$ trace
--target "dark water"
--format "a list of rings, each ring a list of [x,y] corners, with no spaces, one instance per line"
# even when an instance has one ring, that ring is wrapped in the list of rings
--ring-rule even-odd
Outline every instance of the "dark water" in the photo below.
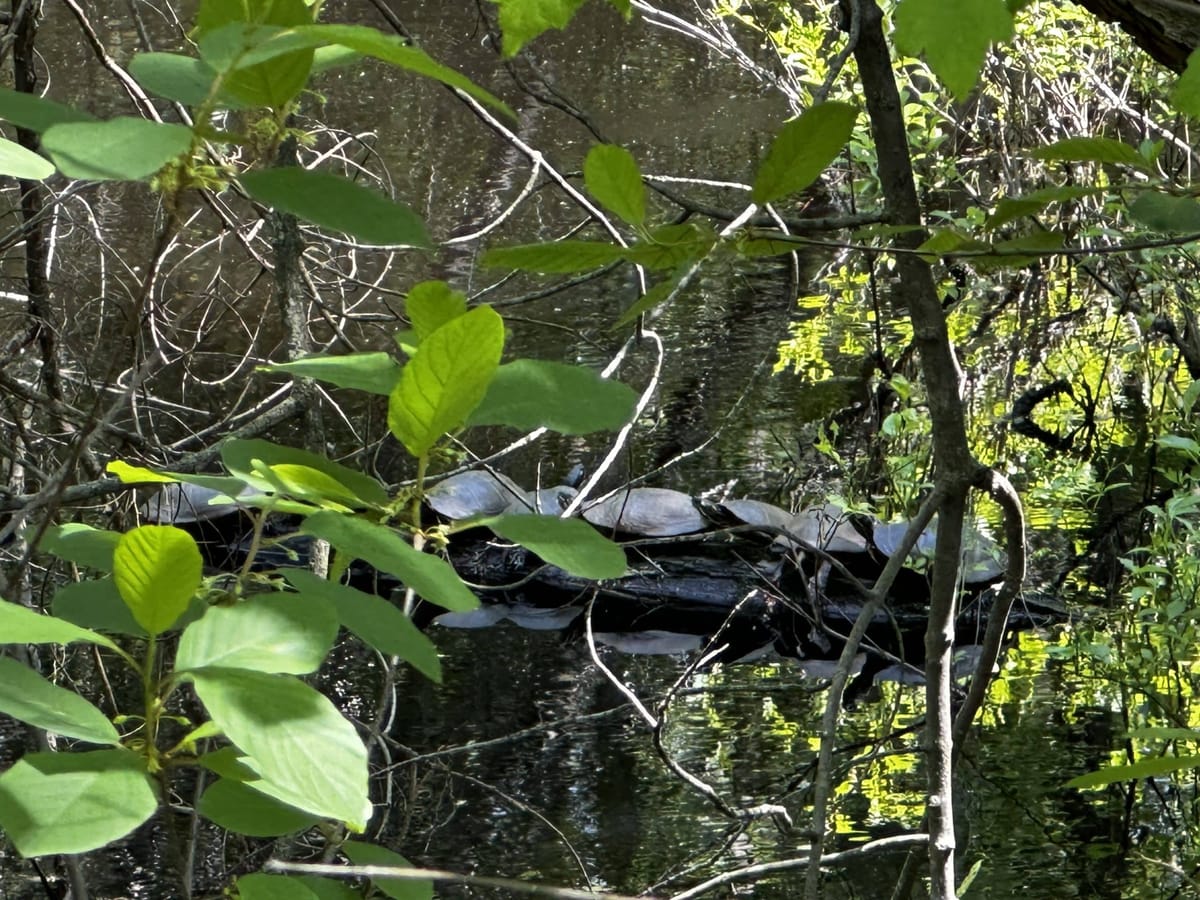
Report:
[[[502,625],[485,631],[435,630],[447,673],[442,686],[399,672],[388,746],[375,759],[393,766],[375,790],[391,800],[374,836],[420,864],[460,871],[666,895],[730,867],[792,856],[805,841],[763,819],[742,830],[667,771],[642,723],[578,644],[564,644],[559,635]],[[1121,731],[1113,688],[1047,652],[1054,642],[1027,636],[1007,662],[967,747],[958,780],[960,864],[982,863],[968,897],[1180,897],[1178,877],[1139,855],[1175,860],[1186,854],[1177,835],[1194,799],[1143,785],[1128,805],[1120,795],[1067,791],[1064,782],[1109,760]],[[796,411],[806,385],[794,376],[768,376],[776,345],[797,313],[787,263],[737,267],[717,262],[675,306],[650,317],[666,348],[660,387],[611,478],[640,474],[719,433],[704,451],[658,476],[652,483],[695,491],[736,479],[735,493],[791,501],[826,490],[828,472],[799,458],[813,438]],[[532,54],[558,89],[592,113],[605,136],[630,148],[646,171],[745,181],[787,108],[744,74],[675,35],[622,26],[612,12],[592,3],[568,34],[546,36]],[[441,239],[467,233],[489,221],[526,182],[526,160],[492,136],[447,92],[398,73],[364,67],[329,76],[305,112],[355,134]],[[671,703],[665,744],[672,756],[736,805],[782,802],[802,829],[806,818],[805,774],[816,753],[823,694],[789,662],[767,661],[693,675]],[[452,245],[426,258],[362,256],[356,276],[367,282],[386,271],[381,290],[354,287],[347,330],[366,347],[386,346],[397,294],[420,278],[441,277],[502,307],[511,325],[513,353],[602,366],[627,338],[609,325],[637,297],[632,276],[617,273],[535,301],[520,299],[548,282],[521,276],[491,291],[503,273],[477,266],[480,244]],[[838,796],[835,843],[845,845],[919,826],[924,794],[918,735],[907,730],[921,719],[920,689],[885,683],[878,698],[843,718],[843,760],[886,750],[852,768]],[[517,105],[521,140],[545,149],[562,171],[577,172],[592,138],[582,127],[515,94],[482,38],[474,3],[393,3],[430,53],[452,63]],[[128,848],[97,854],[89,872],[100,896],[171,896],[156,876],[163,852],[153,835],[141,834]],[[247,347],[269,357],[271,341],[221,325],[199,347],[209,403],[236,396],[240,378],[224,380]],[[594,466],[607,448],[604,437],[550,438],[505,464],[521,480],[559,475],[578,460]],[[143,193],[105,189],[100,226],[120,254],[139,259],[154,210]],[[558,234],[578,221],[578,213],[545,189],[487,240],[496,245]],[[372,719],[380,683],[379,663],[349,649],[328,677],[329,688],[357,715]],[[680,674],[682,659],[604,654],[610,668],[652,706]],[[886,898],[902,861],[897,855],[828,876],[830,897]],[[246,265],[225,248],[202,252],[168,273],[168,285],[187,286],[220,263],[232,281]],[[70,20],[52,5],[45,50],[50,70],[84,56]],[[27,865],[0,847],[0,897],[40,897]],[[65,99],[112,94],[107,77],[89,65],[53,92]],[[113,9],[102,33],[124,59],[137,46],[132,26]],[[200,869],[215,887],[244,861],[214,844]],[[641,343],[620,376],[641,390],[654,365],[652,344]],[[796,897],[803,875],[761,881],[745,896]],[[60,276],[102,289],[91,255],[71,257]],[[327,3],[327,17],[377,23],[364,3]],[[142,5],[148,24],[165,46],[178,40],[152,3]],[[513,436],[489,433],[471,445],[482,454]],[[268,315],[257,293],[239,320]],[[368,438],[380,431],[364,413],[352,423]],[[383,467],[403,474],[393,450],[383,450]],[[1143,844],[1121,846],[1135,825]]]

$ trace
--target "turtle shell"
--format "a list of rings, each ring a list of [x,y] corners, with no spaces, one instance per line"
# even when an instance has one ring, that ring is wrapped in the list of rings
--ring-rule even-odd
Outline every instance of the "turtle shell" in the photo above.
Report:
[[[535,491],[522,491],[506,510],[506,514],[513,515],[536,514],[558,516],[574,496],[578,493],[575,488],[564,484]]]
[[[969,523],[965,523],[962,538],[963,563],[962,570],[963,581],[967,584],[985,584],[995,581],[1003,575],[1006,567],[1006,556],[993,539]],[[908,522],[875,523],[872,537],[875,545],[883,555],[890,558],[896,551],[908,526]],[[926,566],[934,559],[937,531],[936,516],[927,528],[922,532],[908,558],[909,562],[917,566]]]
[[[140,512],[146,520],[161,524],[176,524],[183,525],[209,521],[239,513],[243,507],[227,502],[214,504],[210,502],[219,497],[229,497],[223,492],[191,483],[162,484],[161,489],[146,500],[140,507]],[[239,493],[239,497],[252,495],[259,492],[248,486]]]
[[[776,538],[777,543],[797,549],[803,549],[801,544],[817,548],[826,552],[843,554],[864,553],[868,551],[867,540],[852,523],[848,512],[835,504],[822,504],[806,508],[790,519],[786,526],[787,531],[798,540],[794,541],[786,537]]]
[[[582,511],[583,516],[589,523],[601,529],[651,537],[661,537],[687,534],[705,530],[709,523],[697,508],[691,496],[675,490],[656,488],[635,488],[621,491]]]
[[[504,476],[481,470],[472,470],[451,476],[440,481],[426,492],[426,502],[437,513],[451,520],[457,520],[500,515],[508,511],[513,503],[524,497],[524,490]]]
[[[787,529],[795,517],[792,513],[772,504],[752,499],[732,499],[721,502],[718,506],[743,524],[782,529]]]

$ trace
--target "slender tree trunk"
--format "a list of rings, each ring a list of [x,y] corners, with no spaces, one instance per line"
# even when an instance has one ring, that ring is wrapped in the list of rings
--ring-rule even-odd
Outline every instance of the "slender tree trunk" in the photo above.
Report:
[[[912,252],[924,239],[922,231],[912,231],[896,236],[896,268],[900,280],[893,300],[907,309],[912,321],[931,418],[936,483],[945,497],[940,508],[929,622],[926,637],[928,813],[931,895],[936,900],[954,898],[954,816],[952,794],[952,759],[951,658],[965,499],[978,465],[969,451],[960,388],[960,372],[950,343],[944,315],[929,264]],[[896,225],[921,225],[922,217],[908,151],[901,102],[892,69],[890,50],[883,32],[881,11],[873,0],[843,0],[858,3],[859,35],[854,52],[862,81],[888,221]]]

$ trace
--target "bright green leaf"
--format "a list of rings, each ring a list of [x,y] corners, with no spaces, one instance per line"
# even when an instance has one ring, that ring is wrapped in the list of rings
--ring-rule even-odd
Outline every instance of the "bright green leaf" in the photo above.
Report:
[[[584,0],[492,0],[499,8],[499,23],[502,34],[503,56],[512,57],[527,43],[550,29],[564,29],[576,12],[583,4]]]
[[[435,556],[417,551],[389,528],[357,518],[322,510],[305,519],[302,527],[304,532],[328,541],[349,559],[362,559],[381,571],[394,575],[424,598],[451,611],[467,611],[478,607],[479,601],[462,582],[449,564]]]
[[[148,819],[157,808],[157,798],[141,757],[123,748],[82,753],[27,753],[0,777],[0,829],[24,857],[88,852],[125,836]]]
[[[383,352],[364,352],[333,356],[315,356],[284,363],[259,366],[260,371],[279,372],[299,377],[308,377],[341,387],[386,396],[393,390],[399,378],[401,367],[390,354]]]
[[[413,868],[412,864],[403,856],[385,848],[364,842],[351,840],[344,842],[341,849],[353,865],[360,866],[393,867]],[[430,900],[433,896],[433,882],[428,880],[391,878],[373,878],[370,883],[381,893],[394,900]]]
[[[408,292],[405,302],[405,310],[419,343],[443,325],[467,312],[467,299],[464,293],[452,289],[444,281],[426,281],[413,286]]]
[[[460,428],[483,399],[498,367],[504,341],[503,320],[490,307],[481,306],[446,323],[423,340],[416,355],[404,368],[397,386],[389,398],[388,424],[391,431],[413,456],[423,456],[446,434]]]
[[[611,243],[571,240],[564,240],[551,243],[511,246],[490,249],[482,257],[483,266],[517,269],[544,274],[563,274],[587,271],[623,260],[624,248]]]
[[[915,57],[923,51],[931,69],[953,94],[960,99],[965,98],[975,85],[989,46],[1009,39],[1013,31],[1012,15],[1003,0],[906,0],[895,8],[895,44],[900,53]]]
[[[210,716],[230,740],[250,758],[246,761],[261,778],[248,783],[251,787],[301,810],[348,823],[353,830],[361,831],[369,818],[367,755],[355,729],[323,695],[292,676],[235,669],[203,669],[187,673]]]
[[[231,606],[212,606],[199,621],[189,626],[181,636],[175,666],[177,671],[214,667],[273,673],[306,674],[318,669],[334,643],[338,625],[333,606],[324,598],[291,594],[259,595]]]
[[[506,515],[482,520],[480,524],[487,526],[501,536],[530,549],[545,561],[580,577],[596,580],[617,578],[624,574],[626,567],[625,553],[618,545],[607,539],[583,520],[540,515]]]
[[[266,488],[264,480],[255,474],[254,460],[258,460],[268,466],[290,465],[307,467],[323,473],[347,488],[367,505],[382,506],[388,504],[387,490],[376,479],[314,453],[296,448],[282,446],[260,439],[236,439],[224,442],[221,447],[221,460],[229,471],[256,487]]]
[[[317,823],[318,819],[311,814],[290,806],[251,788],[237,780],[219,779],[206,789],[196,807],[199,813],[226,830],[255,837],[274,837],[303,831]]]
[[[119,744],[120,736],[107,716],[80,695],[51,683],[28,666],[13,659],[0,656],[0,712],[48,732],[97,744]]]
[[[808,109],[796,119],[786,124],[775,139],[756,176],[751,196],[756,204],[772,203],[786,196],[800,191],[812,184],[837,156],[850,138],[858,112],[856,107],[841,102],[827,102]]]
[[[193,135],[192,130],[179,124],[161,123],[133,117],[118,117],[104,122],[81,122],[52,125],[43,135],[43,147],[51,156],[58,169],[70,178],[96,180],[139,180],[151,176],[168,163],[187,152],[192,145]]]
[[[124,484],[163,483],[168,484],[177,482],[177,479],[173,476],[160,473],[145,467],[131,465],[121,460],[112,460],[106,466],[106,471],[115,476]]]
[[[40,614],[19,604],[0,600],[0,645],[28,643],[37,644],[49,643],[66,644],[80,641],[117,649],[117,645],[107,637],[58,618]]]
[[[111,572],[113,563],[113,553],[121,536],[120,532],[103,531],[81,523],[71,523],[47,528],[39,543],[39,549],[75,564],[105,572]]]
[[[347,508],[364,508],[366,504],[337,479],[323,472],[308,466],[292,464],[278,464],[270,467],[271,472],[278,478],[286,494],[322,506],[333,504]]]
[[[1193,50],[1187,60],[1186,68],[1179,77],[1170,96],[1170,103],[1176,109],[1195,118],[1200,118],[1200,50]]]
[[[381,245],[403,245],[429,249],[431,242],[423,222],[411,209],[349,179],[330,173],[313,171],[299,167],[279,167],[243,173],[238,180],[253,199],[325,228],[345,233],[367,243]]]
[[[592,148],[586,157],[583,169],[585,182],[588,190],[595,199],[630,225],[639,226],[645,221],[646,207],[645,188],[639,168],[633,156],[622,147],[602,144]]]
[[[122,535],[114,553],[113,577],[120,594],[139,625],[152,635],[157,635],[170,628],[185,611],[201,583],[203,562],[195,540],[186,531],[172,526],[149,525],[136,528]]]
[[[22,179],[41,180],[50,176],[55,170],[53,165],[43,157],[10,140],[0,138],[0,174]]]
[[[471,425],[506,425],[527,431],[544,426],[563,434],[585,434],[602,430],[618,430],[631,419],[636,402],[636,394],[624,383],[603,378],[591,369],[552,362],[521,359],[499,367],[483,401],[470,416]]]
[[[384,598],[324,579],[305,569],[287,569],[280,571],[284,578],[304,596],[324,598],[336,606],[337,618],[341,624],[370,646],[389,656],[400,656],[431,680],[441,682],[441,665],[434,645],[401,610]]]

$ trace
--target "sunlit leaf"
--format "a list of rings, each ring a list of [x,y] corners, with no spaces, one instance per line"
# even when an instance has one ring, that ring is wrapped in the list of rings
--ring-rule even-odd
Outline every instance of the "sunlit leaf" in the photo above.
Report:
[[[135,528],[122,536],[114,552],[113,577],[119,592],[138,624],[150,634],[157,635],[170,628],[186,610],[201,581],[203,561],[195,540],[186,532],[173,526],[149,525]]]
[[[827,102],[810,108],[796,119],[786,124],[775,139],[756,176],[751,196],[756,204],[770,203],[797,192],[812,184],[837,156],[850,138],[858,112],[856,107],[841,102]]]
[[[479,523],[485,525],[503,537],[530,549],[545,561],[583,578],[599,580],[621,577],[626,568],[625,553],[619,546],[606,538],[583,520],[540,515],[507,515],[483,520]]]
[[[120,736],[107,716],[79,694],[55,685],[26,665],[13,659],[0,656],[0,712],[48,732],[97,744],[119,744]]]
[[[451,289],[449,285],[442,281],[426,281],[413,286],[409,291],[405,300],[405,311],[411,323],[418,344],[444,324],[467,313],[467,298],[463,292]]]
[[[322,597],[294,595],[289,593],[254,597],[231,606],[212,606],[199,621],[189,626],[181,636],[175,666],[177,671],[210,667],[245,669],[269,673],[308,674],[318,668],[332,647],[337,634],[338,622],[332,605]]]
[[[499,8],[499,22],[502,34],[503,55],[512,57],[527,43],[548,30],[565,28],[578,9],[583,5],[584,0],[492,0]]]
[[[94,180],[138,180],[149,177],[171,161],[188,151],[193,141],[193,133],[188,127],[171,123],[160,123],[133,117],[119,117],[101,122],[77,122],[53,125],[46,130],[41,143],[61,172],[71,178]]]
[[[209,714],[227,737],[250,758],[248,762],[261,778],[247,783],[254,789],[315,815],[347,822],[355,830],[362,831],[370,815],[366,750],[353,727],[322,694],[292,676],[237,669],[200,669],[186,673]]]
[[[441,665],[434,645],[399,608],[384,598],[324,579],[305,569],[284,569],[280,574],[303,595],[325,598],[335,606],[338,622],[370,646],[389,656],[399,656],[431,680],[441,682]]]
[[[119,839],[146,821],[157,809],[157,797],[140,756],[123,748],[80,753],[28,752],[0,777],[0,829],[24,857],[87,852]]]
[[[906,0],[895,9],[895,44],[900,53],[915,57],[923,51],[930,68],[954,95],[960,99],[965,98],[975,85],[989,46],[1009,39],[1013,31],[1012,15],[1003,0]]]
[[[522,359],[500,366],[483,401],[470,416],[470,425],[506,425],[524,430],[546,427],[563,434],[585,434],[601,430],[618,430],[632,417],[637,395],[628,386],[618,381],[604,379],[591,369],[552,362]]]
[[[389,398],[388,425],[392,433],[413,456],[423,456],[446,434],[463,426],[472,412],[483,399],[499,364],[504,342],[503,320],[490,307],[481,306],[446,323],[423,340],[415,357],[404,367],[399,382]]]
[[[586,157],[583,170],[587,189],[600,203],[630,225],[639,226],[645,221],[646,207],[645,187],[637,163],[628,151],[619,146],[602,144],[592,148]]]
[[[348,489],[367,505],[382,506],[388,503],[387,489],[375,479],[351,468],[332,461],[321,455],[297,448],[280,445],[261,439],[234,439],[221,444],[221,458],[227,469],[250,484],[265,488],[266,484],[255,473],[254,461],[258,460],[267,466],[293,465],[311,468],[323,473]]]

